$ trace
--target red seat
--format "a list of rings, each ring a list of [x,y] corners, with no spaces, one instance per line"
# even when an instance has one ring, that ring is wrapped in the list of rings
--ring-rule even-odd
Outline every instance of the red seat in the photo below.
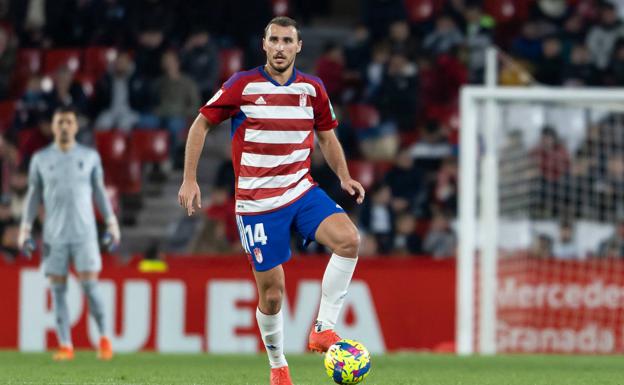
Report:
[[[38,49],[18,49],[16,56],[16,60],[11,83],[10,92],[11,96],[17,98],[21,97],[23,93],[28,80],[31,75],[40,72],[42,65],[42,52]]]
[[[95,138],[97,151],[100,153],[104,165],[112,165],[126,160],[129,154],[128,147],[127,138],[125,134],[117,130],[110,130],[112,131],[96,132]]]
[[[165,130],[133,130],[131,136],[131,144],[133,152],[141,162],[161,162],[166,161],[169,157],[169,133]]]
[[[379,113],[375,106],[367,104],[352,104],[348,106],[348,112],[350,119],[352,127],[356,129],[365,129],[377,126],[380,122],[380,118]]]
[[[234,74],[242,69],[244,55],[241,49],[233,48],[235,49],[224,49],[219,52],[220,65],[220,80],[223,82],[230,78]]]
[[[374,184],[375,180],[375,167],[374,163],[369,161],[355,160],[349,160],[348,165],[349,172],[353,179],[359,181],[365,189],[369,188]]]
[[[118,53],[114,47],[89,47],[85,49],[83,59],[84,66],[82,72],[86,75],[88,75],[95,79],[99,79],[107,71],[108,67],[115,59]]]
[[[15,113],[16,107],[16,101],[12,100],[0,102],[0,133],[6,132],[10,128],[12,124]]]
[[[409,21],[413,23],[417,23],[429,20],[434,14],[437,9],[437,3],[433,0],[405,0],[405,6]]]
[[[44,59],[44,65],[43,70],[44,74],[52,74],[61,67],[65,66],[73,72],[76,72],[80,69],[81,65],[82,52],[77,49],[53,49],[45,52]]]
[[[484,5],[484,10],[496,20],[500,23],[505,23],[509,22],[526,20],[528,18],[530,3],[532,2],[525,0],[485,0]]]

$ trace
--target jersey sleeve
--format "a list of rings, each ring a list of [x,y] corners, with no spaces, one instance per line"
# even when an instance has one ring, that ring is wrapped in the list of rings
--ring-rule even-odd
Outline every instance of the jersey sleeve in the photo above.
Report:
[[[96,206],[104,218],[107,222],[114,214],[110,201],[106,192],[106,188],[104,182],[104,175],[100,155],[96,152],[94,155],[94,164],[91,176],[91,180]]]
[[[315,120],[315,129],[318,131],[325,131],[333,129],[339,125],[324,85],[321,83],[317,89],[318,95],[314,99],[313,107]]]
[[[238,74],[235,74],[227,81],[221,87],[206,104],[199,109],[199,112],[208,120],[211,125],[216,125],[229,118],[235,114],[239,107],[241,97],[240,92],[238,92],[237,82]]]
[[[38,166],[39,160],[39,155],[35,154],[31,160],[29,167],[28,180],[28,191],[23,206],[22,225],[26,225],[31,226],[38,213],[38,208],[42,200],[42,181]]]

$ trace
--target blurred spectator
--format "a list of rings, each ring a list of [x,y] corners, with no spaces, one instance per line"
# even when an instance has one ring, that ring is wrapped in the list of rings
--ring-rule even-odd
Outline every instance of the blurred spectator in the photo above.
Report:
[[[537,69],[535,75],[536,79],[541,83],[548,85],[560,85],[562,82],[562,69],[564,66],[564,62],[561,50],[561,41],[556,37],[552,36],[545,39],[542,44],[542,55],[537,65]]]
[[[527,21],[522,27],[520,35],[514,39],[512,43],[512,53],[522,58],[532,61],[536,61],[541,57],[542,51],[542,43],[540,39],[538,25],[532,21]]]
[[[80,117],[86,116],[88,111],[88,101],[81,84],[74,80],[74,74],[68,67],[61,67],[53,74],[53,86],[51,90],[45,93],[47,113],[50,115],[57,108],[61,106],[73,106],[77,111]]]
[[[570,165],[570,158],[567,150],[565,146],[560,140],[555,129],[549,126],[546,126],[542,129],[540,141],[531,151],[531,157],[536,164],[542,178],[547,181],[554,182],[558,181],[568,170]]]
[[[431,223],[431,226],[423,241],[423,250],[426,254],[437,258],[454,257],[456,252],[457,238],[445,213],[439,211],[435,213]]]
[[[161,58],[165,50],[164,37],[163,30],[156,28],[147,28],[139,33],[137,40],[138,45],[135,52],[135,63],[138,76],[145,77],[149,82],[159,77],[161,73]]]
[[[458,194],[458,172],[457,161],[455,157],[447,157],[443,162],[441,167],[437,174],[435,183],[434,194],[435,202],[449,212],[456,212],[457,208]]]
[[[366,80],[367,88],[365,93],[366,99],[371,100],[377,97],[383,81],[386,68],[390,55],[390,50],[387,44],[382,43],[378,43],[373,46],[372,56],[372,60],[368,63],[366,71]]]
[[[15,41],[4,28],[0,27],[0,100],[8,98],[10,84],[12,72],[14,68],[16,57],[16,50],[17,46]]]
[[[10,203],[12,215],[18,221],[23,212],[23,205],[26,195],[28,188],[28,176],[24,166],[22,168],[14,170],[11,175],[10,180],[9,186],[10,190]]]
[[[587,31],[585,23],[580,15],[578,13],[570,16],[565,22],[561,36],[562,42],[564,46],[564,51],[569,52],[572,46],[580,45],[584,45],[586,40]]]
[[[598,257],[603,258],[615,258],[619,259],[624,257],[624,219],[620,218],[618,222],[614,231],[613,235],[609,237],[600,243],[598,251]]]
[[[414,167],[414,161],[408,149],[402,149],[397,155],[394,166],[385,174],[384,182],[391,188],[392,196],[392,207],[395,212],[403,212],[411,208],[415,208],[421,205],[425,191],[425,176],[419,168]]]
[[[0,132],[0,181],[5,181],[9,177],[4,173],[7,171],[13,169],[18,165],[20,153],[19,155],[17,148],[6,140],[4,135]],[[0,184],[0,188],[4,188],[4,183]]]
[[[197,29],[191,33],[187,39],[181,52],[180,51],[181,66],[184,72],[193,79],[197,86],[202,100],[207,101],[214,93],[218,87],[220,68],[218,47],[206,29]]]
[[[342,48],[340,45],[334,42],[328,42],[323,48],[323,53],[316,63],[316,67],[315,71],[319,78],[323,81],[330,100],[340,103],[342,99],[342,95],[344,88],[344,56]]]
[[[0,196],[0,250],[6,257],[13,258],[17,255],[18,251],[17,242],[17,238],[19,230],[19,223],[12,215],[9,196]]]
[[[485,54],[486,50],[492,43],[494,21],[490,16],[484,15],[482,8],[478,3],[469,3],[465,8],[464,15],[466,22],[466,28],[465,33],[466,37],[465,42],[469,54],[468,61],[468,68],[470,72],[470,81],[473,83],[481,83],[483,80],[483,73],[485,65]]]
[[[424,126],[421,132],[420,140],[416,143],[409,147],[410,155],[417,161],[419,166],[424,168],[427,171],[435,171],[441,163],[441,160],[450,156],[453,154],[453,150],[444,133],[439,124],[434,121],[429,121]]]
[[[573,47],[570,57],[570,61],[564,68],[562,76],[562,83],[567,86],[590,86],[596,84],[597,80],[597,72],[591,60],[590,52],[584,44],[578,44]]]
[[[463,37],[452,18],[446,15],[441,15],[436,21],[434,30],[425,37],[423,47],[434,54],[448,53],[453,48],[463,43]]]
[[[410,62],[407,57],[403,54],[396,53],[391,56],[377,97],[376,104],[381,114],[382,123],[391,123],[402,131],[412,130],[414,128],[418,99],[418,85],[417,69],[414,63]]]
[[[210,197],[200,229],[190,246],[190,251],[197,254],[206,253],[226,253],[237,252],[240,247],[240,240],[235,217],[235,201],[226,188],[220,187],[213,190]]]
[[[541,23],[546,24],[548,28],[553,30],[562,25],[564,22],[570,11],[566,2],[566,0],[539,0],[534,3],[532,11],[532,19],[537,20]]]
[[[624,38],[618,39],[618,41],[614,49],[612,57],[607,72],[606,81],[607,85],[614,86],[624,86]]]
[[[142,90],[142,81],[134,76],[134,66],[131,58],[128,53],[122,52],[116,58],[108,72],[97,83],[94,95],[93,105],[97,118],[95,122],[95,128],[99,130],[105,130],[114,128],[118,128],[127,132],[138,122],[140,117],[135,108],[140,106],[145,101],[141,99],[145,96]]]
[[[606,1],[601,4],[599,24],[593,25],[589,30],[586,43],[598,68],[603,71],[608,67],[614,45],[619,38],[624,37],[624,29],[621,22],[619,21],[617,11],[614,5]]]
[[[553,254],[552,250],[553,246],[553,242],[551,238],[544,234],[538,234],[531,246],[530,255],[534,257],[542,259],[546,259],[551,258]]]
[[[406,19],[406,12],[403,0],[361,0],[362,17],[365,23],[371,32],[373,39],[385,37],[390,23],[396,20],[402,20]]]
[[[112,46],[121,46],[129,39],[128,22],[128,12],[126,4],[123,0],[106,0],[104,1],[98,1],[94,2],[94,12],[97,16],[97,23],[93,23],[93,33],[92,42],[97,45]]]
[[[360,73],[361,78],[366,78],[366,69],[368,64],[371,60],[371,48],[370,33],[364,24],[358,24],[354,29],[352,34],[345,44],[344,48],[345,62],[346,69],[354,70]]]
[[[177,54],[173,51],[167,51],[162,57],[162,64],[164,75],[157,79],[153,86],[159,102],[153,112],[159,118],[160,124],[168,130],[170,134],[170,140],[173,158],[177,166],[181,166],[183,161],[183,155],[180,148],[184,140],[182,136],[190,120],[197,115],[197,110],[200,103],[200,98],[198,90],[193,80],[181,72],[179,60]]]
[[[385,254],[391,251],[393,245],[394,231],[394,214],[391,205],[391,190],[386,184],[377,184],[371,188],[370,193],[371,198],[365,201],[360,214],[360,223],[364,232],[373,236],[377,244],[377,248],[379,253]]]
[[[559,225],[559,235],[552,245],[552,254],[554,258],[567,260],[584,259],[584,258],[576,242],[575,235],[575,230],[571,221],[567,220],[563,220]]]
[[[402,254],[419,254],[422,252],[421,247],[421,238],[415,233],[416,225],[416,219],[411,213],[402,213],[397,216],[395,224],[396,233],[395,234],[393,246],[393,253]]]
[[[34,74],[28,79],[24,93],[19,100],[16,106],[16,114],[14,120],[14,126],[13,128],[15,137],[19,131],[25,128],[35,127],[43,120],[48,118],[49,110],[45,94],[42,88],[42,76]],[[17,142],[16,136],[13,141]]]
[[[420,51],[420,45],[418,40],[410,34],[410,26],[406,20],[399,20],[392,23],[389,27],[389,35],[387,41],[387,43],[392,53],[396,54],[398,53],[407,57],[410,61],[415,59],[415,55]]]

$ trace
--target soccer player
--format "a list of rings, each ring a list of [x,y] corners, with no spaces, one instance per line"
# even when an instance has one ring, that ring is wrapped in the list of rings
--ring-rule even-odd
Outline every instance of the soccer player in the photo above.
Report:
[[[308,346],[311,351],[324,352],[339,339],[334,328],[356,265],[359,242],[358,231],[345,212],[316,185],[310,175],[310,158],[316,132],[321,150],[330,166],[339,178],[342,188],[362,204],[365,193],[360,183],[350,177],[342,148],[334,132],[338,124],[322,81],[318,78],[299,71],[294,67],[295,57],[302,49],[302,41],[295,21],[287,17],[275,17],[266,27],[262,42],[267,60],[265,65],[233,75],[201,109],[190,130],[186,146],[184,177],[177,199],[191,216],[201,205],[201,194],[196,179],[196,170],[207,131],[222,121],[231,118],[232,155],[235,177],[236,218],[242,243],[252,265],[259,295],[256,318],[270,360],[272,385],[292,383],[283,350],[283,320],[281,310],[285,279],[282,265],[292,256],[289,245],[291,226],[308,242],[317,241],[333,251],[322,280],[322,294],[317,320],[310,333]]]
[[[88,301],[90,314],[96,322],[100,334],[98,358],[105,360],[111,359],[113,354],[105,323],[104,309],[98,290],[98,274],[101,269],[101,262],[93,204],[93,197],[107,224],[107,231],[114,245],[120,242],[119,226],[105,191],[101,161],[98,152],[75,142],[78,126],[76,112],[70,107],[61,107],[54,112],[52,123],[54,142],[34,155],[29,166],[29,187],[25,202],[18,242],[20,248],[27,250],[32,242],[31,235],[32,223],[37,215],[39,204],[43,202],[45,213],[42,258],[43,269],[50,282],[56,325],[57,336],[60,348],[53,356],[54,360],[72,360],[74,355],[70,331],[68,307],[66,302],[67,278],[70,260],[74,267]]]

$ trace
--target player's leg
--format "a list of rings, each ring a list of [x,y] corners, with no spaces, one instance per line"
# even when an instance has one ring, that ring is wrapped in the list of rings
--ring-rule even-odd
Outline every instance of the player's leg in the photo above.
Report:
[[[78,277],[84,294],[87,298],[89,311],[95,322],[100,336],[98,351],[98,358],[105,360],[111,359],[113,354],[107,328],[104,307],[99,288],[98,278],[101,267],[101,258],[97,241],[93,241],[72,245],[72,252],[74,256],[74,262]]]
[[[332,252],[322,280],[322,294],[314,332],[319,333],[330,331],[327,335],[329,340],[336,340],[337,337],[333,331],[356,266],[359,246],[359,234],[355,226],[345,213],[336,213],[326,218],[319,226],[315,235],[316,241],[328,247]],[[312,346],[311,349],[324,351],[331,345],[320,341],[322,346]]]
[[[271,368],[270,384],[288,385],[292,384],[286,359],[283,352],[284,344],[283,319],[281,310],[285,284],[285,278],[281,264],[287,261],[290,257],[290,225],[295,208],[287,208],[266,215],[244,216],[237,215],[237,222],[242,244],[252,264],[257,287],[259,300],[256,312],[256,318],[264,345],[268,355]]]
[[[43,269],[50,282],[50,287],[55,318],[56,332],[59,348],[52,357],[56,360],[70,360],[74,358],[70,326],[69,313],[66,296],[67,290],[67,277],[69,265],[69,250],[67,245],[43,243]]]
[[[322,279],[322,295],[317,320],[309,338],[309,349],[323,352],[340,339],[334,332],[334,328],[356,265],[359,246],[359,234],[355,226],[341,208],[319,188],[314,188],[302,198],[302,205],[295,219],[296,228],[301,235],[309,241],[314,240],[326,246],[333,252]]]

